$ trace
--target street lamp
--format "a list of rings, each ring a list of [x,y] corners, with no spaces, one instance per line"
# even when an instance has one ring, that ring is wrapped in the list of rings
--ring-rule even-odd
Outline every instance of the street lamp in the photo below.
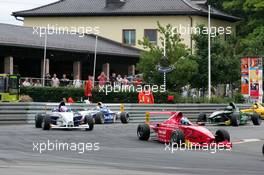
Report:
[[[164,66],[159,65],[157,66],[158,72],[163,73],[164,77],[164,88],[166,92],[166,73],[172,72],[171,71],[175,68],[172,66],[167,66],[169,63],[168,57],[166,55],[166,36],[164,36],[164,48],[163,57],[161,58],[161,62],[165,63],[164,64]]]

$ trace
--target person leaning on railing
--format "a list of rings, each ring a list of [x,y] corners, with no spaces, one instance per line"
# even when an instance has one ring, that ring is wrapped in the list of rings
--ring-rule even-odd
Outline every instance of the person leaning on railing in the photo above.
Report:
[[[63,86],[68,86],[70,81],[67,77],[66,74],[63,74],[63,76],[61,80],[60,81],[60,85]]]
[[[99,80],[99,86],[104,86],[106,84],[107,78],[104,72],[101,72],[101,73],[98,77],[97,79]]]
[[[45,77],[45,86],[51,86],[51,77],[49,73],[47,73]]]
[[[73,86],[76,88],[81,88],[82,86],[82,81],[77,77],[79,76],[76,76],[73,82]]]

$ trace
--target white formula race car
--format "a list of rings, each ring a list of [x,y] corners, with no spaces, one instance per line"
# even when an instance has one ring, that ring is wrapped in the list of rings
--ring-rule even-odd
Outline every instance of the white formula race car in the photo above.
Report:
[[[53,109],[52,112],[46,113],[40,113],[35,116],[35,127],[38,128],[42,128],[43,130],[58,129],[84,129],[88,131],[89,131],[93,130],[94,126],[94,122],[93,118],[87,115],[84,115],[84,116],[77,112],[74,112],[70,109],[66,107],[64,102],[61,102],[58,108]]]
[[[120,123],[126,124],[128,123],[130,118],[128,113],[126,112],[113,111],[111,110],[101,102],[98,102],[96,107],[89,110],[87,110],[79,111],[80,114],[84,116],[90,116],[94,119],[95,123],[96,124],[113,123],[115,123],[118,119],[122,122]]]

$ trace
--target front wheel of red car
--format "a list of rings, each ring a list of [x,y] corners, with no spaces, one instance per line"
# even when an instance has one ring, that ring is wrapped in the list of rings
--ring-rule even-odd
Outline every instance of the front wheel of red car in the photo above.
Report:
[[[179,146],[185,142],[184,133],[180,130],[176,130],[172,132],[171,136],[170,143],[174,145],[177,144],[179,145],[177,146]]]
[[[217,143],[221,142],[226,141],[230,142],[230,135],[229,134],[226,130],[220,129],[216,131],[215,135],[215,139],[216,143]]]
[[[137,130],[137,135],[140,141],[141,140],[147,141],[149,139],[150,135],[150,129],[149,125],[145,124],[139,124]]]

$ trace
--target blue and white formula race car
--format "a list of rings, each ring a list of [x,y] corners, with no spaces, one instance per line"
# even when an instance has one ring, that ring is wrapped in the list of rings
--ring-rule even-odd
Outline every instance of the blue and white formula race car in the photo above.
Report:
[[[88,115],[83,115],[77,112],[72,111],[69,107],[66,106],[64,102],[61,102],[58,108],[53,109],[52,112],[44,113],[40,113],[35,116],[35,127],[38,128],[42,128],[43,130],[58,129],[84,129],[88,131],[89,131],[93,130],[94,126],[94,121],[92,117]]]
[[[119,119],[122,121],[120,122],[125,124],[128,123],[130,118],[129,119],[129,114],[126,112],[117,112],[111,111],[105,104],[104,106],[102,102],[99,102],[95,108],[93,108],[90,110],[79,111],[79,113],[83,116],[89,116],[93,118],[95,122],[95,124],[113,123],[114,123]]]

